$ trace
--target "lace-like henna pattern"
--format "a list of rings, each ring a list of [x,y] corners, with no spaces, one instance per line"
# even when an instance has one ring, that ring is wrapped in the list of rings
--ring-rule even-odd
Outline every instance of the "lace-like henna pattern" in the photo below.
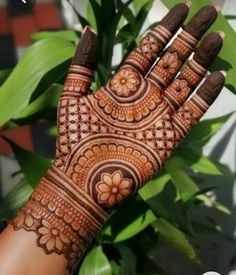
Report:
[[[131,52],[127,58],[124,63],[125,66],[131,66],[131,68],[135,68],[137,70],[144,76],[151,67],[158,56],[168,42],[178,29],[181,24],[183,23],[187,16],[189,8],[185,3],[181,3],[172,8],[168,14],[161,20],[160,24],[146,34],[137,47]]]
[[[151,72],[148,76],[148,78],[153,79],[156,83],[165,88],[169,85],[176,75],[183,63],[187,60],[194,49],[198,43],[198,39],[200,39],[209,26],[213,23],[217,16],[217,12],[215,8],[211,6],[209,6],[200,10],[190,21],[182,32],[178,36],[170,46],[164,56],[160,60],[154,67]],[[209,58],[206,59],[209,60]]]
[[[35,231],[38,237],[37,241],[38,245],[43,248],[45,252],[49,254],[55,252],[58,254],[64,254],[68,261],[68,269],[73,269],[84,252],[89,242],[91,241],[107,219],[108,215],[99,205],[95,203],[87,193],[77,187],[74,182],[54,166],[47,173],[35,190],[28,201],[13,220],[14,229],[24,228],[28,231]]]
[[[205,75],[207,71],[206,69],[212,62],[217,55],[222,46],[223,38],[223,34],[220,32],[216,33],[212,33],[206,36],[206,37],[200,45],[193,57],[184,67],[177,79],[173,81],[165,91],[163,96],[168,103],[172,108],[173,110],[177,110],[185,101],[189,96],[193,90],[197,87]]]
[[[90,84],[93,79],[95,73],[91,70],[82,66],[75,65],[71,65],[71,67],[68,74],[65,82],[63,92],[64,90],[63,97],[69,97],[73,96],[78,97],[79,94],[84,94],[88,92],[89,90]]]
[[[194,19],[187,25],[186,30],[181,33],[158,63],[150,77],[144,77],[144,72],[152,63],[164,45],[170,38],[171,34],[175,32],[186,16],[187,4],[179,4],[162,20],[160,25],[146,35],[139,46],[130,54],[124,64],[110,81],[95,93],[91,94],[89,89],[93,76],[95,49],[93,48],[95,37],[87,28],[83,35],[77,51],[67,78],[58,109],[58,132],[56,148],[56,156],[52,166],[38,185],[28,201],[11,222],[15,230],[23,229],[35,232],[37,236],[37,243],[47,254],[55,253],[64,255],[68,261],[68,269],[72,271],[84,253],[86,248],[108,218],[112,208],[119,205],[129,198],[157,172],[191,128],[201,117],[219,93],[225,82],[222,73],[212,74],[195,94],[187,103],[183,103],[203,76],[209,63],[209,59],[213,59],[221,46],[220,42],[207,56],[201,53],[212,46],[209,42],[203,43],[175,81],[164,91],[163,87],[167,86],[197,43],[196,38],[202,36],[204,27],[194,35],[194,31],[190,34],[189,29],[198,26],[199,21]],[[204,22],[205,26],[209,25],[215,15],[211,8],[206,9],[212,13]],[[215,38],[207,39],[213,44]],[[204,10],[199,14],[205,14]]]

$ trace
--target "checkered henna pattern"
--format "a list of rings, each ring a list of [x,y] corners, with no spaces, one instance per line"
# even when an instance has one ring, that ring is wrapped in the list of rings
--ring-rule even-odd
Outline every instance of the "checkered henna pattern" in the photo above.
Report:
[[[97,43],[96,35],[87,27],[83,33],[67,77],[58,108],[58,134],[56,146],[56,157],[51,167],[34,191],[29,200],[12,221],[15,230],[23,229],[37,233],[37,244],[47,253],[63,254],[68,260],[68,268],[71,272],[82,256],[88,245],[106,221],[113,207],[117,206],[130,197],[152,177],[158,172],[176,147],[207,110],[222,89],[225,78],[223,72],[216,72],[210,75],[192,98],[188,98],[206,74],[207,68],[222,48],[223,32],[209,34],[202,42],[191,59],[186,61],[197,46],[198,41],[217,17],[217,12],[214,7],[208,6],[199,11],[165,51],[161,58],[157,61],[158,56],[185,19],[189,9],[188,4],[178,4],[164,18],[159,25],[145,35],[138,46],[133,50],[108,83],[92,94],[90,88],[93,78],[96,61]]]

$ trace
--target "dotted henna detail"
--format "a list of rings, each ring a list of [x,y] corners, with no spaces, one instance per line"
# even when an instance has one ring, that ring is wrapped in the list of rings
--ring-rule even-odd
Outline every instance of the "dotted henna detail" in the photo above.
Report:
[[[192,35],[185,31],[182,31],[178,36],[173,42],[170,47],[170,51],[173,52],[177,52],[180,59],[183,60],[187,60],[190,55],[194,49],[198,42],[198,40],[192,36]]]
[[[93,70],[91,70],[83,66],[73,65],[71,65],[70,69],[65,82],[62,96],[65,97],[70,97],[72,96],[77,97],[88,92],[89,90],[90,84],[93,79],[94,75],[94,74]]]
[[[123,130],[129,132],[133,132],[139,129],[139,130],[144,129],[148,127],[156,120],[166,112],[167,112],[169,108],[167,104],[161,96],[160,92],[160,88],[151,82],[147,83],[146,90],[145,94],[140,98],[134,102],[128,104],[122,104],[118,102],[103,88],[90,97],[87,97],[88,104],[96,115],[103,121],[103,123],[119,131]],[[129,125],[129,129],[127,130],[127,125]]]

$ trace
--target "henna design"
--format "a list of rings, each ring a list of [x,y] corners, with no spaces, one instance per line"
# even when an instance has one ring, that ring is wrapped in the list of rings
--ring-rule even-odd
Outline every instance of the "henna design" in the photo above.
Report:
[[[148,77],[152,79],[162,87],[164,88],[165,87],[170,83],[173,78],[173,77],[177,72],[182,64],[178,57],[177,53],[176,52],[172,53],[167,52],[158,63],[154,68]]]
[[[35,232],[37,236],[37,243],[47,254],[56,253],[65,256],[68,261],[68,268],[71,272],[78,263],[87,247],[108,218],[112,209],[128,199],[158,171],[176,147],[207,110],[219,93],[225,83],[223,73],[213,73],[204,83],[198,91],[188,102],[184,103],[189,95],[202,79],[210,62],[218,53],[222,45],[222,38],[214,34],[207,37],[197,50],[192,60],[188,61],[179,76],[172,82],[173,78],[195,47],[199,38],[215,18],[215,8],[207,8],[198,13],[197,17],[205,15],[206,10],[211,12],[206,19],[198,18],[193,19],[174,41],[149,75],[144,77],[162,49],[186,17],[188,9],[188,4],[179,4],[171,10],[158,26],[148,33],[108,83],[91,95],[89,87],[94,76],[96,44],[95,36],[88,28],[84,31],[67,77],[58,109],[58,131],[55,160],[48,171],[27,202],[11,222],[15,230],[22,229]],[[193,26],[197,26],[205,22],[200,31],[192,31]]]
[[[141,41],[139,45],[129,54],[124,63],[123,66],[128,66],[133,69],[137,70],[143,75],[145,75],[151,67],[162,50],[184,21],[186,19],[189,9],[190,4],[187,2],[178,4],[172,8],[169,12],[153,30],[149,31],[146,35]]]
[[[173,110],[177,110],[185,101],[191,93],[198,85],[206,74],[207,70],[206,68],[211,64],[214,59],[218,54],[222,46],[224,34],[221,32],[216,33],[212,33],[206,36],[206,37],[200,45],[196,51],[193,57],[185,66],[177,78],[165,91],[163,95],[165,99],[169,104]],[[176,83],[180,84],[179,80],[186,88],[181,91],[176,90]]]
[[[156,83],[164,88],[168,86],[174,78],[182,65],[189,57],[192,52],[196,46],[198,41],[204,33],[210,26],[215,20],[217,16],[217,11],[215,7],[211,6],[206,6],[199,11],[190,21],[185,28],[172,43],[165,54],[154,67],[147,77],[151,79]],[[203,43],[204,47],[200,51],[205,53],[205,57],[200,59],[209,61],[210,63],[211,61],[204,50],[205,45],[209,50],[209,45],[206,45],[206,43]],[[211,39],[208,36],[208,42],[209,44]],[[215,48],[220,49],[218,46],[218,42]],[[211,52],[215,54],[214,48]],[[208,66],[205,62],[203,66]]]
[[[121,69],[117,74],[116,73],[110,82],[111,90],[117,94],[119,96],[123,96],[127,97],[134,94],[137,90],[139,87],[141,83],[141,78],[138,73],[130,69]]]
[[[32,194],[29,200],[20,211],[12,222],[15,230],[22,228],[28,231],[35,231],[38,237],[37,240],[38,245],[43,248],[47,254],[54,252],[58,254],[64,254],[68,260],[68,267],[71,271],[76,263],[77,265],[79,259],[84,252],[88,244],[94,237],[96,233],[101,227],[109,215],[82,190],[76,187],[72,181],[64,174],[54,166],[43,179]]]
[[[132,192],[131,190],[132,180],[129,178],[124,178],[122,173],[121,170],[116,170],[113,174],[107,173],[103,173],[101,176],[101,181],[96,184],[97,198],[98,202],[101,204],[105,204],[109,207],[111,207],[123,200]]]

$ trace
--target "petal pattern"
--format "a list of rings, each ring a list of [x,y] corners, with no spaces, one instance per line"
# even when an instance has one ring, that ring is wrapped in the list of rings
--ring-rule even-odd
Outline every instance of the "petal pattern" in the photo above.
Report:
[[[131,192],[132,180],[128,178],[124,178],[122,173],[119,169],[112,174],[107,173],[103,173],[101,176],[101,181],[96,184],[97,198],[98,202],[106,205],[107,207],[111,207],[120,202],[128,196]]]

